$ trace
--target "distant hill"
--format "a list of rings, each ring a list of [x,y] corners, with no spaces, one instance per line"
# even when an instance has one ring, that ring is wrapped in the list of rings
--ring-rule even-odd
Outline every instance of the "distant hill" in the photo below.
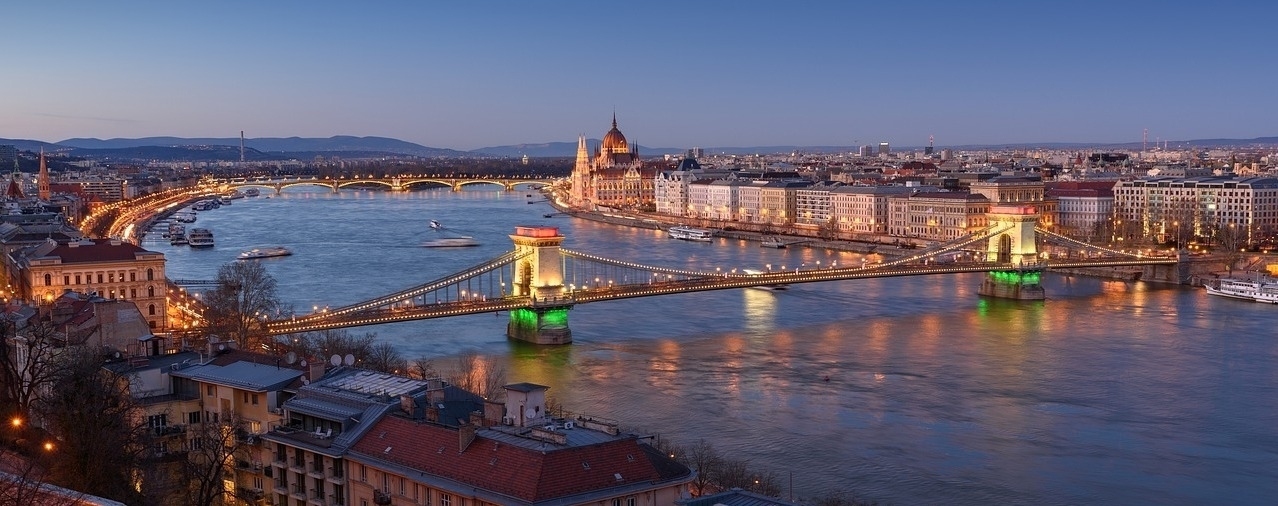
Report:
[[[57,144],[40,141],[24,139],[6,139],[0,138],[0,144],[13,145],[19,150],[26,151],[38,151],[42,148],[46,151],[55,151],[66,148]]]
[[[358,152],[387,153],[426,157],[462,157],[469,156],[467,152],[449,149],[429,147],[392,138],[376,137],[335,136],[327,138],[303,138],[299,137],[277,138],[245,138],[245,147],[255,149],[261,152],[286,152],[299,153],[322,152]],[[119,138],[104,140],[93,138],[77,138],[64,140],[56,143],[63,146],[91,149],[115,149],[148,146],[233,146],[236,151],[234,159],[238,159],[238,148],[241,142],[238,137],[220,138],[146,137],[134,139]]]
[[[509,145],[480,148],[469,151],[472,155],[506,157],[521,157],[526,154],[531,157],[576,157],[578,142],[572,142],[557,142]],[[645,147],[641,145],[638,150],[642,156],[658,156],[668,154],[682,154],[687,150],[675,148],[655,148]],[[598,139],[587,139],[587,144],[593,152],[594,147],[602,142]]]

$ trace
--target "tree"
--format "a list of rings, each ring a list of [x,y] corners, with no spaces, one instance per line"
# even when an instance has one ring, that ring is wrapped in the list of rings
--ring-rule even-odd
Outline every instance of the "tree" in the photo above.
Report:
[[[33,458],[29,458],[19,453],[0,449],[0,506],[21,506],[37,504],[41,506],[73,506],[84,504],[84,494],[54,486],[46,481],[47,473]]]
[[[694,496],[700,496],[712,491],[707,488],[716,482],[723,459],[715,449],[705,439],[700,439],[695,443],[685,448],[683,453],[676,458],[679,462],[689,467],[696,472],[696,476],[690,485]]]
[[[260,262],[238,261],[222,265],[218,272],[215,289],[207,296],[205,303],[207,310],[205,315],[208,332],[213,335],[234,339],[242,350],[252,350],[267,344],[266,321],[280,310],[276,282]]]
[[[0,347],[0,382],[3,382],[3,397],[11,402],[16,412],[25,415],[30,414],[32,405],[39,394],[48,388],[59,368],[59,355],[63,349],[54,339],[55,329],[49,321],[32,319],[32,324],[22,327],[24,322],[0,321],[0,338],[4,341],[4,346]]]
[[[223,482],[230,474],[229,470],[236,460],[236,456],[246,450],[246,445],[243,441],[243,433],[244,420],[237,414],[231,414],[228,418],[224,418],[219,421],[193,425],[187,434],[189,449],[184,465],[183,474],[188,484],[184,504],[206,506],[211,506],[219,503],[226,493]]]
[[[58,441],[52,450],[57,455],[50,459],[50,474],[53,482],[71,489],[131,504],[144,504],[144,498],[133,488],[134,472],[139,467],[150,440],[144,420],[140,420],[134,415],[140,410],[129,393],[126,381],[103,368],[101,360],[94,351],[81,348],[68,348],[63,352],[66,358],[54,376],[49,391],[35,404],[35,408]]]
[[[462,389],[471,392],[489,400],[497,400],[503,396],[506,377],[505,369],[490,361],[486,362],[480,359],[478,354],[474,352],[469,352],[458,356],[451,374],[446,378],[449,383]]]
[[[361,363],[369,359],[373,354],[373,350],[376,337],[375,333],[367,333],[355,335],[344,329],[332,329],[278,337],[277,343],[280,349],[294,352],[298,357],[309,357],[326,360],[333,355],[344,356],[348,354],[353,355],[357,363]]]
[[[406,374],[409,367],[408,361],[402,357],[396,349],[391,343],[381,342],[372,346],[363,364],[365,368],[382,372],[399,375]]]

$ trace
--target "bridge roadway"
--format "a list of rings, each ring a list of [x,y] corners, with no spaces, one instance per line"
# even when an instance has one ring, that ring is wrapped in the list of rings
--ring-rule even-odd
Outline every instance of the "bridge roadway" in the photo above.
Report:
[[[267,323],[268,332],[273,335],[362,326],[541,307],[546,308],[565,307],[586,303],[650,296],[774,285],[876,278],[1017,270],[1010,264],[987,262],[966,262],[962,263],[936,263],[925,265],[874,266],[849,268],[832,268],[769,272],[756,274],[727,274],[717,277],[623,285],[575,290],[560,298],[533,300],[525,296],[511,296],[490,300],[445,302],[412,307],[376,308],[325,318],[307,314],[304,320],[276,320]],[[1159,265],[1175,265],[1176,258],[1148,258],[1124,258],[1066,259],[1038,264],[1026,268],[1059,269]]]
[[[279,179],[246,179],[236,178],[214,180],[224,190],[233,188],[258,187],[273,189],[277,195],[285,188],[296,186],[321,186],[330,188],[335,192],[344,187],[369,184],[385,186],[392,191],[407,191],[410,187],[421,185],[435,185],[448,187],[455,191],[460,191],[464,186],[480,184],[490,184],[502,186],[505,191],[513,191],[518,185],[549,186],[556,178],[522,178],[478,177],[464,178],[408,175],[410,176],[372,177],[365,178],[357,177],[332,179],[327,177],[303,177]]]

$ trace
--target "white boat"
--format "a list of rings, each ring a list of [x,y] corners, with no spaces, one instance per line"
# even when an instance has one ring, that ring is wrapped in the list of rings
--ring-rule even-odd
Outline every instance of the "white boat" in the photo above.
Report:
[[[711,230],[682,226],[675,226],[668,229],[667,232],[670,238],[692,241],[703,242],[708,242],[712,240],[715,233]]]
[[[188,240],[184,232],[175,234],[171,233],[169,235],[170,244],[175,246],[186,245],[188,244]]]
[[[292,255],[291,250],[281,246],[275,246],[277,247],[256,248],[244,251],[239,254],[237,258],[241,260],[246,260],[279,257]]]
[[[185,223],[192,223],[196,221],[196,213],[192,211],[181,211],[173,214],[173,219],[178,222]]]
[[[194,228],[187,236],[187,243],[193,248],[209,248],[214,246],[214,238],[212,232],[205,228]]]
[[[1260,275],[1250,279],[1234,278],[1222,278],[1213,285],[1208,283],[1205,287],[1208,293],[1213,295],[1267,303],[1278,304],[1278,280],[1265,275]]]
[[[256,197],[260,195],[260,190],[257,188],[249,188],[244,191],[244,195],[248,197]]]
[[[445,228],[438,221],[434,220],[430,220],[430,228],[433,229],[439,230]]]
[[[468,236],[460,236],[458,237],[448,237],[428,240],[422,243],[422,247],[429,247],[433,248],[444,247],[463,247],[478,246],[479,244],[476,240]]]

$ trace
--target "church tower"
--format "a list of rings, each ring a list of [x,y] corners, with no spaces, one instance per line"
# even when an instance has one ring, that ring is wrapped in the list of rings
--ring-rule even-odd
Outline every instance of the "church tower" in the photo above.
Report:
[[[576,159],[571,179],[571,200],[573,205],[583,205],[589,193],[586,187],[590,184],[591,176],[591,166],[590,159],[584,134],[579,137]]]
[[[38,183],[38,188],[39,198],[43,201],[49,201],[51,197],[50,179],[45,157],[44,153],[42,148],[40,156]]]

